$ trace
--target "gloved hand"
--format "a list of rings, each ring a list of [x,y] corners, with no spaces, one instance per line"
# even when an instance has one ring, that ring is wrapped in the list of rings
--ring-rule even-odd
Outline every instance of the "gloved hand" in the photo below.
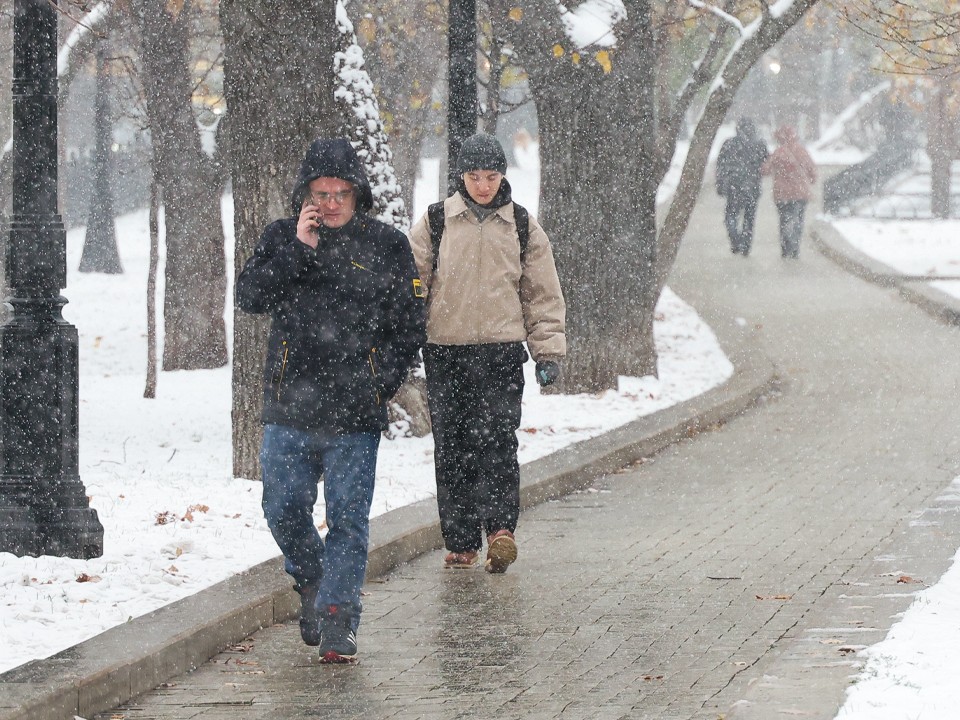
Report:
[[[536,368],[535,373],[538,384],[542,387],[550,386],[560,377],[560,368],[557,362],[550,360],[536,362]]]

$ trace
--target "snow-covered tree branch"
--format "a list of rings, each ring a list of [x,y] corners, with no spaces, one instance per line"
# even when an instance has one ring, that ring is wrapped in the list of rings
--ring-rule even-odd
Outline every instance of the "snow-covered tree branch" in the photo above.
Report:
[[[742,36],[745,32],[744,24],[736,17],[712,4],[703,2],[699,0],[688,0],[690,6],[702,10],[715,16],[731,27],[737,30]]]
[[[392,155],[371,80],[364,66],[363,54],[342,1],[337,1],[337,25],[341,38],[341,50],[335,54],[334,65],[338,86],[335,92],[336,99],[346,104],[348,117],[344,131],[351,140],[369,175],[374,198],[373,214],[380,220],[405,232],[409,227],[409,221],[392,163]]]

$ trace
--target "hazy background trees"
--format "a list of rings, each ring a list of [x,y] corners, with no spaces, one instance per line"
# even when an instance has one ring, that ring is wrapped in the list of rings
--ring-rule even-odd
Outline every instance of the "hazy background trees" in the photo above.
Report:
[[[891,96],[933,109],[927,133],[939,211],[949,211],[949,164],[956,154],[956,59],[951,47],[956,21],[946,0],[780,1],[775,15],[759,0],[710,4],[696,0],[635,0],[610,4],[599,34],[577,35],[580,5],[561,6],[551,0],[480,0],[478,10],[480,98],[478,127],[498,135],[511,159],[516,146],[538,141],[541,176],[539,218],[552,237],[568,301],[570,350],[562,392],[595,391],[616,386],[617,376],[656,373],[653,314],[701,188],[712,144],[722,123],[750,113],[769,134],[777,123],[792,123],[812,142],[843,118],[847,140],[867,153],[884,139],[863,119],[888,96],[881,82],[891,80]],[[220,218],[221,194],[230,187],[234,203],[235,271],[244,263],[267,222],[288,213],[289,184],[305,146],[319,134],[346,134],[357,144],[375,183],[379,217],[404,229],[412,219],[414,186],[427,156],[443,156],[447,3],[388,0],[297,0],[281,5],[265,0],[180,0],[162,3],[61,1],[63,56],[61,79],[62,204],[67,227],[84,223],[89,209],[96,50],[104,47],[102,69],[109,78],[116,213],[147,205],[152,193],[163,203],[164,272],[164,369],[220,367],[233,349],[235,472],[242,477],[258,476],[260,378],[265,320],[237,314],[232,339],[225,336],[226,256]],[[0,90],[0,105],[9,108],[11,0],[0,0]],[[684,156],[683,172],[671,197],[657,197],[672,160]],[[10,199],[0,154],[0,200]],[[0,122],[0,132],[10,133],[8,112]]]
[[[951,171],[952,163],[958,156],[958,121],[960,117],[960,54],[957,50],[957,38],[960,33],[960,17],[956,3],[949,0],[855,0],[842,5],[843,17],[872,40],[877,48],[875,64],[879,69],[895,78],[894,93],[898,99],[917,108],[923,108],[926,121],[927,151],[931,164],[931,210],[936,217],[948,217],[951,211],[950,202]]]

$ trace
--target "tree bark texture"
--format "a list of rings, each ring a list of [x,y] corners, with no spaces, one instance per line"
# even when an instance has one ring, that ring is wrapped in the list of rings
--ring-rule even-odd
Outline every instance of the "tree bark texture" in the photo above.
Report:
[[[154,152],[154,172],[163,190],[166,257],[165,268],[163,370],[214,368],[224,366],[228,361],[224,315],[226,286],[224,242],[220,201],[224,185],[218,166],[203,152],[192,106],[192,81],[187,62],[188,54],[190,4],[158,3],[153,0],[132,0],[131,5],[136,18],[141,41],[142,78]]]
[[[265,226],[273,219],[290,215],[289,192],[306,146],[318,136],[335,134],[340,122],[334,103],[333,57],[338,43],[334,2],[291,0],[281,6],[271,0],[220,0],[220,17],[225,46],[224,71],[229,120],[230,163],[235,213],[235,273],[239,273],[255,247]],[[233,472],[237,478],[260,479],[259,452],[261,439],[262,377],[269,317],[235,313],[233,345]]]
[[[150,202],[148,220],[150,246],[147,283],[147,317],[146,376],[144,392],[144,397],[148,399],[156,398],[157,382],[157,351],[156,294],[157,276],[159,261],[159,214],[161,199],[161,190],[155,179],[151,182],[150,193]]]

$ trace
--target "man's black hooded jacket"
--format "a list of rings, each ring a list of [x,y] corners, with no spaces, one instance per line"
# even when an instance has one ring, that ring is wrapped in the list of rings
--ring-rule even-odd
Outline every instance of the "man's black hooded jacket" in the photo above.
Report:
[[[303,160],[291,200],[294,216],[271,223],[264,231],[253,256],[247,261],[236,282],[237,307],[249,313],[273,315],[264,374],[263,422],[339,433],[379,431],[387,426],[386,402],[397,392],[425,340],[425,322],[418,275],[408,241],[401,232],[365,215],[372,205],[372,191],[360,161],[348,140],[314,140]],[[318,248],[314,250],[296,237],[298,217],[311,180],[321,177],[334,177],[348,181],[357,188],[356,213],[342,228],[320,228]]]

